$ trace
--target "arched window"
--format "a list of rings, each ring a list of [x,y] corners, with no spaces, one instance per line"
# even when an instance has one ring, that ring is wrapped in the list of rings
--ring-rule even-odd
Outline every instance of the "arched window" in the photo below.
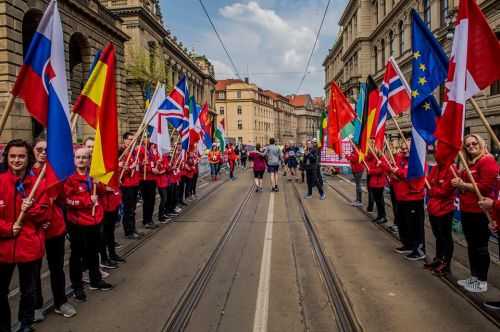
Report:
[[[43,15],[43,12],[36,9],[31,9],[24,14],[22,25],[22,29],[23,51],[23,57],[26,56],[32,38],[36,31],[38,25]],[[39,136],[43,131],[43,126],[32,118],[32,137],[35,138]]]
[[[401,55],[403,54],[405,50],[404,43],[404,26],[403,21],[400,21],[398,25],[399,49],[399,55]]]
[[[441,26],[445,26],[447,22],[446,21],[449,15],[449,0],[440,0],[440,22]]]
[[[381,63],[382,69],[385,65],[385,41],[383,38],[381,41]]]
[[[430,0],[423,0],[423,7],[424,13],[423,11],[424,20],[430,28],[431,20],[431,9]]]
[[[392,30],[389,33],[389,55],[392,56],[394,55],[394,34]]]
[[[71,102],[74,102],[79,95],[86,81],[89,69],[89,61],[90,51],[86,37],[80,33],[75,33],[70,37],[69,46],[69,70],[70,80],[69,82],[71,94]]]

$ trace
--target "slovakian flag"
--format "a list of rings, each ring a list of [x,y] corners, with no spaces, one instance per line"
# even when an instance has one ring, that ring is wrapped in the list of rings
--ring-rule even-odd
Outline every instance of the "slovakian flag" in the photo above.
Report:
[[[500,79],[500,66],[498,62],[500,58],[500,45],[495,35],[490,27],[484,15],[474,0],[460,0],[455,30],[445,91],[445,100],[441,117],[438,121],[435,135],[438,140],[435,154],[438,161],[448,165],[453,162],[462,145],[464,126],[466,101],[478,92]]]
[[[110,186],[118,186],[118,179],[117,175],[118,165],[118,119],[116,93],[116,83],[115,79],[116,61],[115,49],[112,43],[108,43],[102,52],[91,74],[80,95],[77,99],[74,106],[73,111],[81,116],[90,126],[96,130],[95,135],[95,139],[90,170],[90,176],[97,181]]]
[[[368,152],[369,143],[373,133],[374,133],[374,129],[379,101],[380,98],[378,89],[372,77],[369,75],[367,79],[366,86],[366,95],[364,100],[363,111],[363,115],[360,132],[359,149],[360,161],[364,159]]]
[[[330,100],[328,110],[327,132],[328,134],[328,146],[333,149],[338,156],[342,153],[341,135],[341,130],[349,123],[357,117],[351,105],[348,101],[346,97],[336,83],[333,81],[330,89]]]
[[[199,117],[202,130],[202,138],[204,145],[209,149],[213,148],[212,147],[213,141],[212,139],[213,135],[213,130],[212,123],[209,112],[208,103],[207,105],[206,101],[201,110]]]
[[[186,76],[183,76],[161,105],[158,114],[159,119],[165,117],[171,125],[175,128],[179,135],[181,140],[181,148],[182,146],[181,158],[184,158],[187,154],[189,147],[189,93]]]
[[[64,180],[75,171],[73,153],[73,146],[69,113],[68,90],[66,75],[63,34],[61,21],[56,0],[52,0],[49,4],[31,41],[12,92],[14,96],[23,99],[29,114],[47,129],[47,159],[46,184],[50,187]]]
[[[411,103],[410,88],[393,57],[391,56],[388,60],[384,77],[380,90],[380,100],[379,111],[377,120],[377,124],[375,128],[375,147],[380,150],[384,148],[385,126],[388,119],[404,112],[409,109]]]

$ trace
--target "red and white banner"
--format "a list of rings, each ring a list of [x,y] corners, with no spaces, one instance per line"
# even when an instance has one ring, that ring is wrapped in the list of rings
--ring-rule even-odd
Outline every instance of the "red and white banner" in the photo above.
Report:
[[[324,144],[321,150],[321,160],[320,162],[321,166],[331,166],[340,167],[345,166],[350,167],[350,163],[346,158],[346,156],[352,153],[352,146],[347,138],[341,141],[342,146],[341,155],[336,154],[333,150],[329,148]]]

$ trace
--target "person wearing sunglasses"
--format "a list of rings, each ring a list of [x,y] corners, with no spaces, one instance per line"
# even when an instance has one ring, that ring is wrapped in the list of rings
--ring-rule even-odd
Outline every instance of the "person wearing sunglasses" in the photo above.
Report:
[[[487,278],[490,262],[490,257],[488,246],[490,234],[488,217],[478,204],[478,198],[470,179],[465,169],[460,172],[460,177],[452,179],[452,185],[459,190],[460,206],[462,227],[467,243],[468,249],[469,263],[471,276],[467,279],[459,280],[457,283],[469,292],[479,293],[488,291]],[[464,138],[462,151],[479,190],[483,197],[494,199],[496,180],[498,173],[498,166],[494,158],[488,151],[484,140],[478,134],[471,134]]]

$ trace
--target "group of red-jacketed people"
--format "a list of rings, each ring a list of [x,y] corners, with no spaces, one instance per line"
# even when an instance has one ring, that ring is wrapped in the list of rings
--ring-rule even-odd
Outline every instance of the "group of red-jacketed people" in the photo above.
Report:
[[[29,195],[47,159],[46,140],[39,139],[32,145],[23,140],[15,139],[6,144],[3,150],[0,171],[0,332],[10,332],[12,323],[9,302],[9,287],[15,268],[18,268],[20,297],[18,317],[20,323],[19,332],[33,331],[33,323],[44,320],[41,274],[43,258],[46,257],[55,312],[69,318],[76,314],[76,307],[68,302],[64,267],[66,238],[70,243],[69,277],[75,300],[79,302],[87,301],[84,284],[89,283],[89,290],[109,291],[114,287],[103,280],[110,270],[118,268],[118,264],[125,263],[125,259],[119,256],[115,250],[120,246],[115,240],[115,226],[121,219],[126,239],[139,240],[144,234],[137,230],[135,216],[139,194],[142,200],[143,222],[145,228],[152,229],[159,227],[153,220],[157,190],[160,197],[158,208],[158,223],[168,223],[179,214],[188,201],[195,199],[200,157],[198,152],[190,152],[181,162],[180,147],[174,148],[173,154],[160,154],[154,144],[150,144],[147,140],[139,147],[134,148],[126,162],[120,162],[120,189],[94,182],[89,173],[93,140],[88,139],[74,151],[75,172],[56,188],[46,188],[43,179],[32,199]],[[123,136],[123,150],[133,142],[133,135],[126,132]],[[22,211],[23,217],[17,220]]]
[[[452,226],[455,210],[456,197],[459,201],[462,228],[467,242],[470,270],[470,278],[457,281],[466,291],[478,293],[487,291],[488,287],[487,279],[490,260],[488,246],[490,235],[490,219],[500,222],[500,187],[498,183],[499,167],[493,155],[489,153],[484,140],[477,133],[465,136],[462,151],[473,177],[483,198],[479,199],[466,170],[455,165],[448,167],[441,163],[436,155],[436,164],[431,167],[426,165],[428,176],[411,180],[407,179],[409,156],[408,143],[403,141],[393,159],[379,151],[367,155],[364,162],[360,161],[356,149],[349,157],[357,189],[356,200],[351,205],[363,206],[361,199],[361,176],[367,168],[367,184],[369,195],[368,211],[372,213],[374,202],[377,209],[377,216],[373,221],[380,224],[387,223],[385,208],[384,193],[385,188],[389,187],[394,217],[394,225],[390,226],[391,230],[398,234],[402,245],[394,250],[409,260],[422,260],[426,259],[424,222],[426,209],[436,243],[436,256],[423,265],[439,277],[451,272],[450,265],[453,254]],[[492,309],[500,309],[500,302],[489,302],[485,304]]]

